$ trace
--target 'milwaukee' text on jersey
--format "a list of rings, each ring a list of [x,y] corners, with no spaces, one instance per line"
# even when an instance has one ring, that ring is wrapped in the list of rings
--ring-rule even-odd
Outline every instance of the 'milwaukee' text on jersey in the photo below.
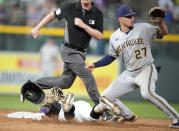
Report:
[[[126,48],[132,46],[140,44],[144,44],[144,39],[142,38],[136,38],[138,39],[134,39],[126,41],[122,44],[117,47],[117,50],[120,55],[120,53],[121,51]]]
[[[154,26],[147,23],[136,23],[131,30],[127,33],[122,32],[120,28],[118,29],[111,35],[109,45],[109,52],[108,54],[112,56],[117,57],[121,56],[125,66],[128,71],[133,71],[141,68],[153,63],[154,60],[152,55],[151,50],[152,40],[158,38],[159,27],[158,26]]]

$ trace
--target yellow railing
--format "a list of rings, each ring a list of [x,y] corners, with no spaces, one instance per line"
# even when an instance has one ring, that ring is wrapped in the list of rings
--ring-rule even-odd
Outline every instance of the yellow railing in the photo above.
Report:
[[[32,27],[26,26],[16,26],[4,25],[0,25],[0,33],[13,34],[30,34],[30,29],[31,31]],[[42,28],[40,32],[41,35],[58,36],[63,36],[64,34],[64,28]],[[155,40],[158,41],[162,41],[175,42],[179,42],[179,34],[169,34],[166,36],[161,40]],[[105,39],[109,39],[110,35],[114,32],[113,31],[109,31],[105,30],[103,34],[103,38]]]

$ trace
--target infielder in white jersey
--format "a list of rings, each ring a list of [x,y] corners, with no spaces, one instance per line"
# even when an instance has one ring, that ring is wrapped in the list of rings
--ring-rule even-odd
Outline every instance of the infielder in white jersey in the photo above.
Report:
[[[140,87],[140,92],[144,99],[148,100],[164,112],[171,118],[174,123],[169,126],[175,128],[179,128],[179,115],[168,103],[164,98],[155,93],[155,84],[157,80],[158,73],[154,64],[153,65],[154,60],[151,51],[151,45],[153,39],[161,39],[163,36],[168,34],[168,30],[163,20],[158,22],[158,26],[154,26],[147,23],[140,23],[134,24],[134,16],[136,13],[132,11],[130,7],[126,6],[122,6],[117,10],[118,20],[120,24],[120,28],[115,31],[110,37],[109,54],[98,61],[85,67],[90,71],[93,71],[95,68],[107,65],[111,63],[118,57],[121,57],[125,65],[126,69],[115,81],[111,83],[109,87],[102,93],[101,102],[95,107],[100,107],[102,112],[102,106],[99,104],[104,103],[107,104],[116,115],[120,115],[126,119],[124,120],[134,120],[138,117],[130,110],[119,100],[122,96],[126,95],[131,92]]]

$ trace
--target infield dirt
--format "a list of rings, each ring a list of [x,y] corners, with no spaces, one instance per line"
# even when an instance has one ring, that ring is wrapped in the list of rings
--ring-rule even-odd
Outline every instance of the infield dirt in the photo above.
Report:
[[[83,123],[71,122],[62,122],[46,118],[44,120],[40,121],[34,121],[31,119],[17,119],[7,118],[7,115],[8,113],[17,112],[17,110],[0,110],[0,131],[170,131],[178,130],[169,128],[169,124],[172,122],[168,119],[162,119],[142,118],[137,118],[139,119],[135,122],[115,123],[109,123],[101,121],[97,122],[87,122]]]

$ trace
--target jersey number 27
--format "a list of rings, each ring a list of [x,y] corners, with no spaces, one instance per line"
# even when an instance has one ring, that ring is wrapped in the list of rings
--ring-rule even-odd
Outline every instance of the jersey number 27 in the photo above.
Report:
[[[143,48],[135,50],[135,55],[136,59],[141,59],[142,57],[146,57],[147,50],[146,47],[143,47]]]

